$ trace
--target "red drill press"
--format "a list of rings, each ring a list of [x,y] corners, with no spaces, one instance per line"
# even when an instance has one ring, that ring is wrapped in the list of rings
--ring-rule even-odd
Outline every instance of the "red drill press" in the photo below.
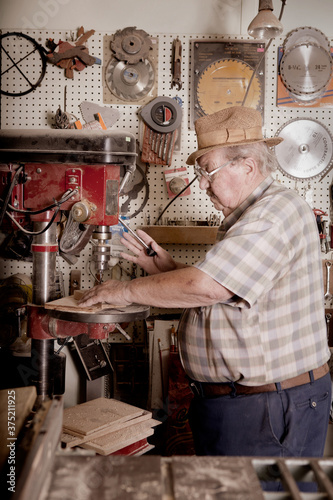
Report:
[[[41,399],[53,397],[54,373],[53,364],[55,339],[87,333],[90,338],[103,340],[117,323],[146,318],[150,309],[143,306],[131,306],[126,308],[105,310],[100,314],[70,313],[46,310],[42,305],[55,299],[55,281],[56,259],[60,249],[63,255],[81,251],[91,236],[97,242],[93,247],[93,257],[100,282],[109,259],[110,251],[106,241],[111,238],[110,227],[118,223],[119,209],[119,194],[135,168],[136,158],[136,147],[134,135],[126,132],[61,130],[1,130],[0,135],[0,195],[1,201],[0,226],[3,231],[10,225],[24,231],[28,222],[33,225],[33,230],[28,232],[33,238],[31,248],[33,259],[32,269],[33,303],[28,305],[28,335],[32,340],[32,351],[37,374],[35,381],[37,392]],[[71,221],[74,225],[58,243],[57,222],[62,211],[69,211]]]

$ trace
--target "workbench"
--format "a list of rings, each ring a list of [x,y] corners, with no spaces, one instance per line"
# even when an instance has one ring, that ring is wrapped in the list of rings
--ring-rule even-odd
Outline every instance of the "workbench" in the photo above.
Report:
[[[44,490],[38,500],[80,499],[89,500],[112,500],[116,499],[129,500],[212,500],[216,499],[237,500],[292,499],[296,500],[305,499],[333,499],[333,459],[288,459],[237,457],[181,457],[177,456],[168,458],[156,456],[129,457],[119,456],[108,457],[94,456],[67,456],[63,454],[57,456]],[[259,480],[282,482],[286,491],[279,492],[263,491]],[[297,481],[311,482],[316,480],[321,492],[313,493],[300,493]]]

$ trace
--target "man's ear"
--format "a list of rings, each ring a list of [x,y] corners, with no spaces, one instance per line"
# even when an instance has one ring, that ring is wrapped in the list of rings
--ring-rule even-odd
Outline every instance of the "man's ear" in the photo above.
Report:
[[[259,171],[259,169],[257,163],[253,158],[249,157],[243,159],[243,167],[247,176],[250,176],[247,178],[251,179],[256,176]]]

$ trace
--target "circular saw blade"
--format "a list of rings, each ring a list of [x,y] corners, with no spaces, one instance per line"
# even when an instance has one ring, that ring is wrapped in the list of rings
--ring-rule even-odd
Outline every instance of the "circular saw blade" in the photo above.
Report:
[[[305,118],[296,118],[286,123],[277,131],[276,136],[282,137],[284,140],[281,144],[275,147],[275,153],[278,161],[279,167],[283,174],[289,177],[297,180],[302,179],[310,179],[326,173],[329,169],[332,162],[333,151],[332,144],[332,137],[327,128],[316,120]]]
[[[137,101],[148,95],[154,84],[154,70],[152,65],[148,59],[141,61],[136,64],[127,64],[123,61],[112,59],[109,63],[106,69],[106,82],[109,89],[115,96],[123,100],[130,101]]]
[[[292,92],[289,91],[290,96],[295,102],[300,103],[304,103],[304,105],[310,105],[314,103],[318,100],[323,96],[323,91],[315,92],[307,94],[299,94],[297,95]]]
[[[318,29],[307,26],[305,27],[300,27],[293,30],[286,36],[283,46],[284,51],[288,50],[292,47],[296,45],[301,44],[314,43],[322,47],[329,52],[330,50],[330,42],[324,33]]]
[[[307,96],[312,99],[314,94],[320,93],[324,91],[330,80],[332,71],[332,59],[330,53],[323,48],[312,43],[296,45],[285,52],[281,60],[280,67],[280,73],[282,81],[287,89],[294,95],[299,95],[303,97]]]
[[[117,31],[114,35],[114,39],[111,43],[111,49],[118,60],[122,60],[131,64],[135,64],[147,58],[150,50],[152,47],[152,42],[148,34],[143,30],[139,30],[134,27],[128,27]]]
[[[210,114],[226,107],[237,105],[241,105],[254,72],[253,68],[245,62],[235,59],[219,59],[206,67],[203,71],[199,79],[196,91],[198,103],[204,114]],[[255,74],[252,81],[246,105],[256,108],[259,106],[262,89],[258,76]]]

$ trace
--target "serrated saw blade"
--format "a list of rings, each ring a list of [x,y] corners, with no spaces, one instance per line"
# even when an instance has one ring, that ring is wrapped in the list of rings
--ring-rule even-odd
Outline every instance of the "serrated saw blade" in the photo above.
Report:
[[[275,153],[278,161],[279,167],[283,174],[289,177],[297,180],[302,179],[310,179],[326,173],[329,169],[332,162],[333,156],[332,137],[327,128],[316,120],[305,118],[296,118],[288,122],[277,131],[276,135],[284,139],[282,143],[275,147]]]
[[[107,66],[106,71],[106,82],[109,89],[115,96],[123,100],[132,101],[137,101],[148,95],[154,84],[154,70],[152,65],[148,59],[141,61],[136,64],[127,64],[123,61],[119,61],[116,59],[112,59]]]
[[[314,43],[324,48],[325,50],[330,51],[330,42],[324,33],[316,28],[306,26],[304,27],[300,27],[293,30],[286,36],[283,46],[284,50],[285,51],[298,44]]]
[[[243,61],[235,59],[219,59],[208,65],[202,72],[199,78],[196,91],[198,103],[204,114],[211,114],[223,108],[242,104],[248,87],[250,90],[247,99],[247,105],[256,108],[259,106],[262,89],[258,75],[253,74],[254,70],[250,65]],[[252,78],[251,88],[249,85]]]
[[[330,81],[332,70],[332,59],[330,53],[323,48],[312,43],[297,45],[286,51],[282,57],[280,65],[280,72],[281,78],[285,86],[292,94],[312,98],[314,94],[320,93],[324,91]]]
[[[139,30],[134,27],[128,27],[124,29],[116,31],[113,42],[111,42],[111,49],[114,53],[116,58],[131,64],[135,64],[146,59],[148,56],[149,52],[152,48],[152,42],[148,34],[143,30]]]

